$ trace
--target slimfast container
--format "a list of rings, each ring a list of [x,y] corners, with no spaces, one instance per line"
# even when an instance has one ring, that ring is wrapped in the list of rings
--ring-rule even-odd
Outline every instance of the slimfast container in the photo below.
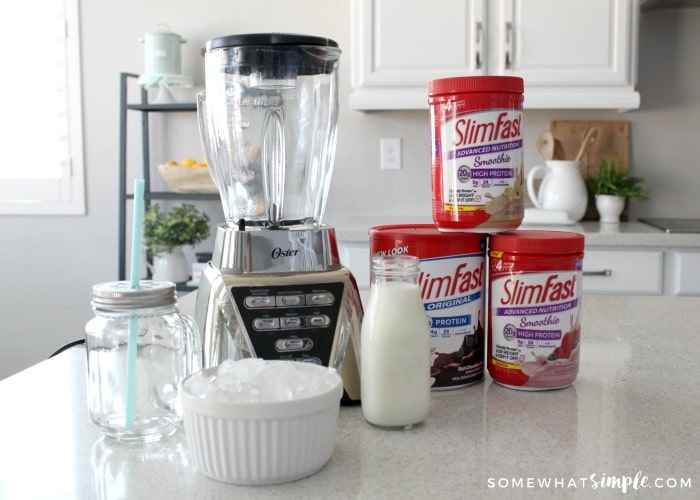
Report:
[[[389,225],[370,228],[370,255],[413,255],[420,260],[419,284],[423,306],[430,322],[431,386],[432,390],[455,389],[482,379],[484,370],[485,338],[484,322],[485,308],[485,255],[486,235],[461,233],[442,233],[433,225]]]
[[[432,170],[433,218],[440,231],[463,231],[490,232],[516,229],[522,221],[524,212],[522,113],[524,81],[518,77],[502,76],[481,76],[437,79],[429,82],[429,97],[432,137]]]
[[[515,389],[534,390],[554,389],[568,386],[576,379],[579,367],[582,273],[584,237],[576,233],[555,231],[521,230],[492,235],[489,240],[489,313],[487,367],[490,375],[498,383]]]

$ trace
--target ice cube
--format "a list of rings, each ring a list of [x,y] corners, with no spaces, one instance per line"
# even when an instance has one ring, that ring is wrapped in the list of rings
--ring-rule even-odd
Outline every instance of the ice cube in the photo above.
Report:
[[[207,376],[202,372],[196,374],[189,378],[187,382],[187,389],[195,396],[200,398],[204,398],[208,396],[212,391],[213,385],[212,381],[213,377]]]
[[[294,399],[294,394],[291,382],[287,379],[278,379],[274,380],[269,380],[264,382],[264,386],[261,392],[261,401],[269,402],[288,401]]]
[[[234,392],[225,392],[221,398],[232,402],[239,403],[255,403],[260,402],[260,391],[256,388],[252,386],[243,384],[240,391]]]
[[[214,381],[215,388],[225,393],[236,393],[244,391],[247,378],[242,377],[238,374],[230,372],[225,372],[223,373],[219,372]]]
[[[266,364],[265,360],[258,358],[245,358],[237,361],[231,360],[226,360],[219,365],[217,372],[219,375],[230,374],[245,379],[256,377],[261,371],[265,369]]]
[[[336,382],[335,370],[327,367],[320,377],[316,371],[312,372],[302,363],[273,360],[265,360],[258,358],[247,358],[238,361],[227,360],[219,365],[216,375],[212,376],[199,375],[191,377],[188,383],[188,388],[195,396],[241,403],[287,401],[295,399],[311,397],[330,390]]]

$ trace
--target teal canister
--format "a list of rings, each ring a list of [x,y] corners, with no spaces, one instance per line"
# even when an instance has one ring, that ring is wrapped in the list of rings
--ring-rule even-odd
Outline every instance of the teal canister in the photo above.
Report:
[[[149,77],[169,77],[176,76],[181,74],[181,44],[187,43],[180,35],[171,31],[167,25],[160,24],[152,30],[146,33],[141,40],[145,48],[145,75]]]

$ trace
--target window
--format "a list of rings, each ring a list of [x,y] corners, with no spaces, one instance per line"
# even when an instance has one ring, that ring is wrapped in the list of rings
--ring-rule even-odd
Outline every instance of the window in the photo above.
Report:
[[[31,2],[13,2],[12,14],[0,17],[0,58],[6,71],[0,80],[3,99],[0,108],[0,115],[4,122],[0,136],[0,186],[0,214],[85,214],[85,208],[80,71],[79,21],[78,0],[38,0]]]

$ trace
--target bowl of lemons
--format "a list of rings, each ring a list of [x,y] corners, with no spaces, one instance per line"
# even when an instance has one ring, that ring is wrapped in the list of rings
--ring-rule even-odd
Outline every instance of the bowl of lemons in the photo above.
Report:
[[[209,171],[207,163],[204,158],[200,163],[191,158],[187,158],[179,162],[172,160],[158,165],[158,169],[169,188],[178,193],[202,194],[217,193],[218,191]]]

